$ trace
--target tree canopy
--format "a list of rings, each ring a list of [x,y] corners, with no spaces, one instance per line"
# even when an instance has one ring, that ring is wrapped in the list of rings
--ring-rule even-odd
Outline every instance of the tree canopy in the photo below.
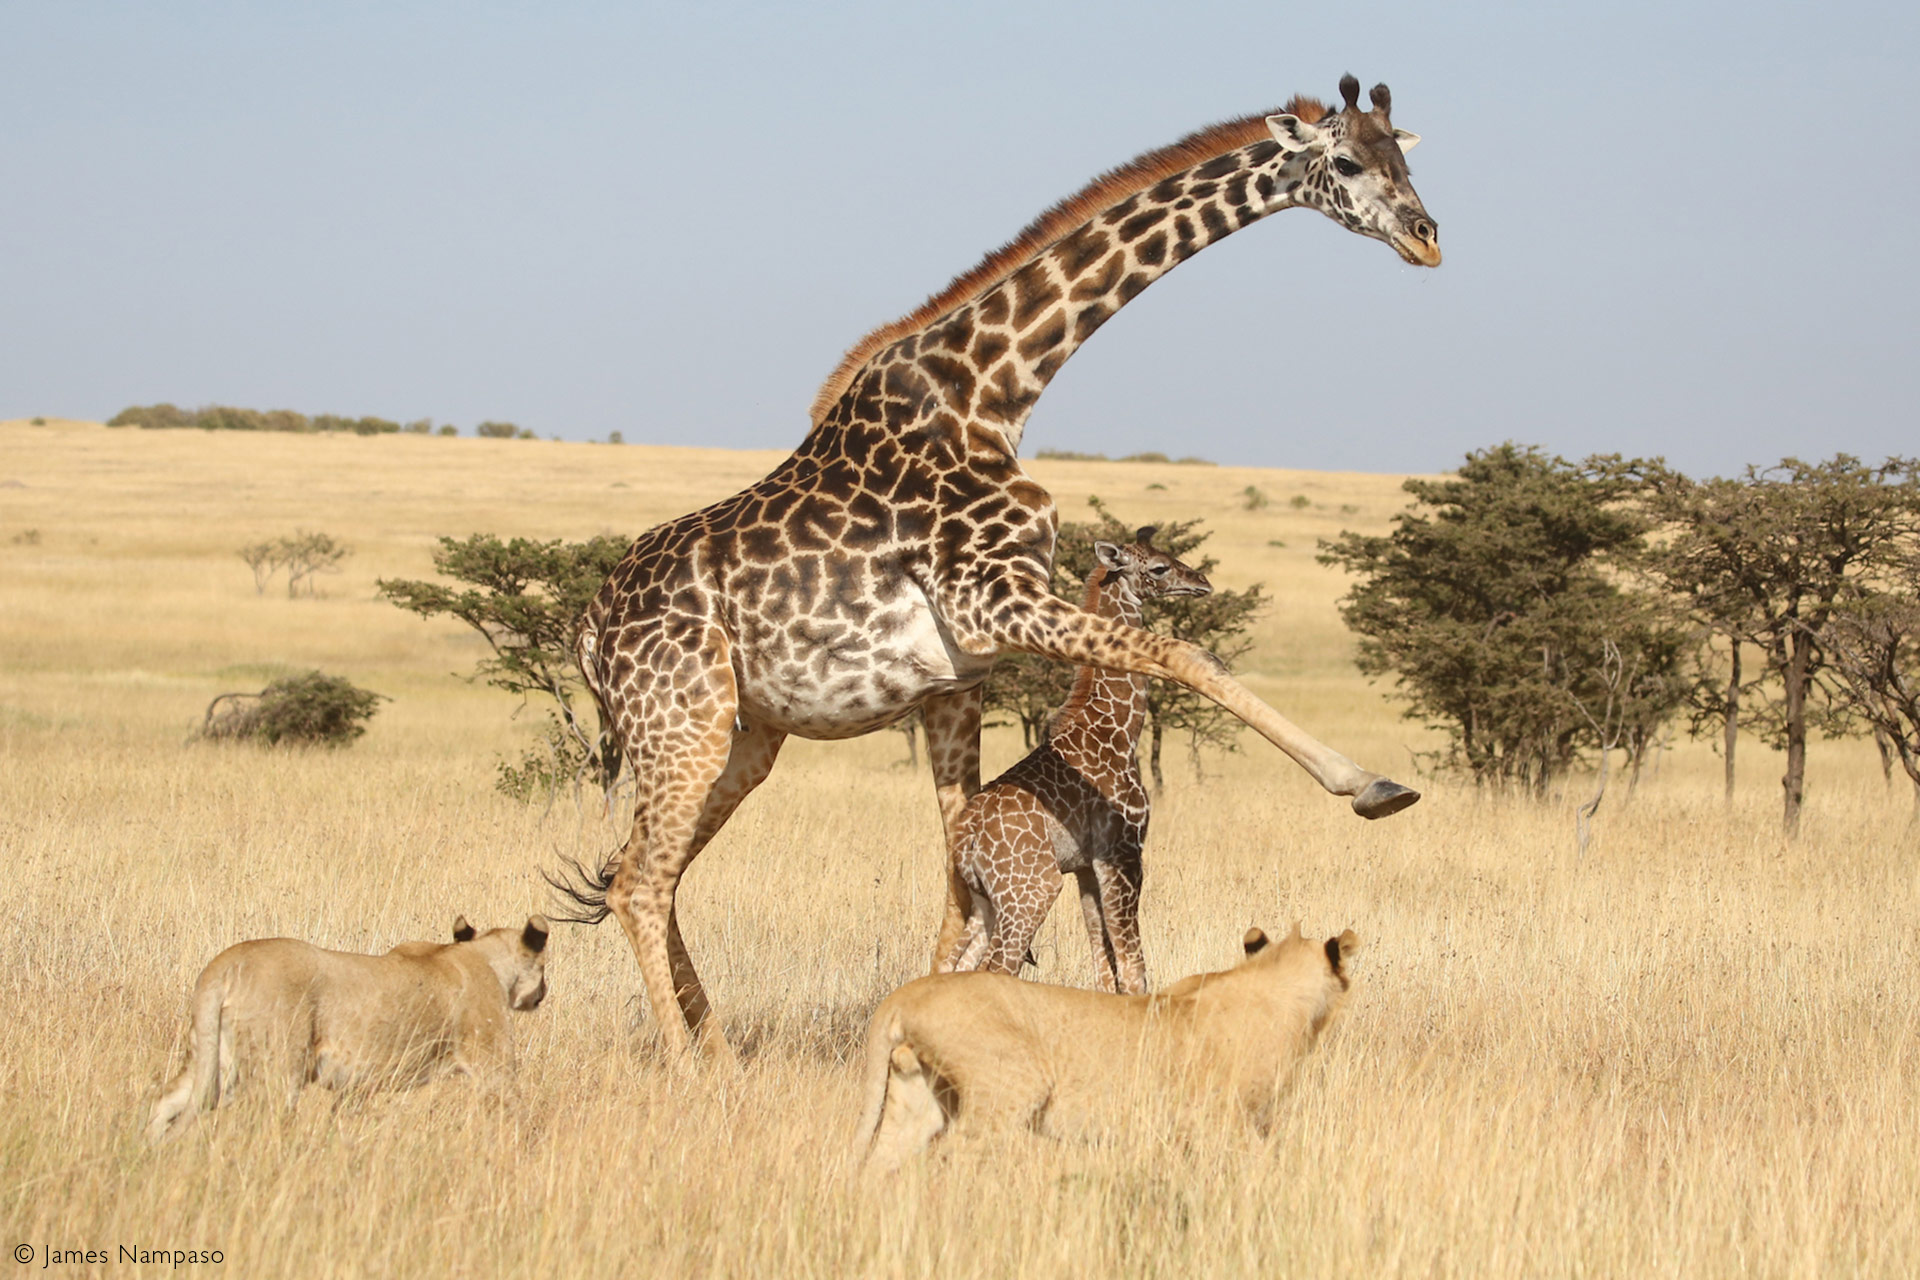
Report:
[[[542,748],[516,766],[502,766],[502,789],[528,795],[588,773],[606,787],[620,774],[620,749],[605,725],[589,731],[581,719],[578,702],[587,689],[575,662],[574,647],[584,610],[630,546],[630,539],[605,534],[579,542],[502,539],[492,534],[474,534],[463,540],[442,537],[433,558],[436,571],[465,587],[415,580],[379,580],[377,590],[397,606],[425,617],[452,616],[484,637],[492,654],[480,661],[472,677],[511,693],[552,699],[550,727]]]
[[[1321,562],[1351,571],[1357,580],[1341,604],[1342,617],[1361,636],[1357,664],[1369,675],[1391,675],[1409,706],[1407,713],[1447,734],[1446,759],[1477,778],[1541,790],[1590,749],[1622,745],[1635,757],[1686,696],[1689,634],[1666,615],[1659,600],[1625,585],[1622,572],[1641,556],[1649,523],[1633,502],[1645,480],[1646,464],[1604,455],[1576,463],[1509,443],[1471,454],[1455,474],[1439,480],[1411,479],[1403,485],[1414,501],[1385,536],[1348,533],[1321,544]]]

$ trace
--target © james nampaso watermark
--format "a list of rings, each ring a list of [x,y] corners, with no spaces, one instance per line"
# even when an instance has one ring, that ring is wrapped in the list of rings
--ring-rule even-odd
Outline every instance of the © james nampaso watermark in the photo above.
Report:
[[[188,1266],[221,1265],[225,1260],[222,1250],[162,1248],[122,1245],[111,1248],[89,1248],[37,1247],[29,1243],[20,1243],[13,1250],[14,1261],[23,1266],[32,1266],[37,1262],[37,1269],[76,1265],[93,1266],[120,1264],[179,1267]]]

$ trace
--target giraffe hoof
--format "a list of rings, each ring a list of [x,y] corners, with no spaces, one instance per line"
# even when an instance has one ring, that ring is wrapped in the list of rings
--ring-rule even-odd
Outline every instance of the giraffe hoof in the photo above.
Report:
[[[1366,819],[1376,819],[1391,815],[1411,806],[1421,798],[1420,792],[1384,778],[1377,778],[1352,800],[1352,809]]]

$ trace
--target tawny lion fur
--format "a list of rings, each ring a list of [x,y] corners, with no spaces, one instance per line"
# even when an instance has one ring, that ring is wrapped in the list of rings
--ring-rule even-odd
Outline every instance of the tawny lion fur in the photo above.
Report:
[[[187,1059],[155,1106],[147,1135],[157,1142],[185,1129],[201,1111],[225,1104],[250,1076],[284,1086],[289,1106],[308,1082],[334,1090],[410,1087],[450,1072],[464,1073],[496,1088],[514,1067],[509,1010],[533,1010],[545,996],[544,951],[551,925],[535,914],[523,929],[501,928],[478,935],[462,916],[455,921],[453,943],[404,942],[382,956],[340,952],[285,938],[243,942],[221,952],[202,971],[193,990]]]
[[[1257,1112],[1266,1105],[1341,1007],[1351,987],[1345,963],[1360,944],[1351,929],[1319,943],[1305,939],[1297,924],[1292,935],[1273,945],[1259,929],[1248,931],[1245,959],[1232,969],[1189,977],[1154,995],[1117,995],[1020,981],[1012,976],[977,972],[933,975],[906,984],[887,997],[873,1015],[867,1039],[865,1104],[855,1150],[871,1171],[885,1171],[920,1151],[958,1119],[970,1130],[1021,1127],[1056,1136],[1083,1131],[1095,1117],[1142,1098],[1224,1097]]]

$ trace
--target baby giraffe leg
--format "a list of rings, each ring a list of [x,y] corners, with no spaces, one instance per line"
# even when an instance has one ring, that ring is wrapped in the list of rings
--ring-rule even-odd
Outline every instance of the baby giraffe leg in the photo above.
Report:
[[[1097,988],[1105,992],[1114,992],[1117,988],[1118,967],[1112,943],[1103,915],[1100,886],[1093,866],[1078,868],[1074,873],[1084,920],[1087,929]]]
[[[1115,971],[1115,987],[1121,994],[1143,994],[1149,989],[1139,933],[1138,911],[1143,872],[1143,865],[1137,850],[1130,856],[1094,863],[1101,914]]]

